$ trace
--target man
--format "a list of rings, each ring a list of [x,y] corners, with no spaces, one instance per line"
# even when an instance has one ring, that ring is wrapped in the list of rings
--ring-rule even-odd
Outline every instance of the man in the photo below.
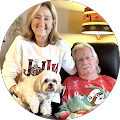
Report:
[[[66,79],[63,84],[64,88],[65,87],[62,99],[62,104],[60,107],[60,111],[55,115],[59,118],[57,119],[71,119],[77,117],[78,117],[87,113],[94,109],[104,101],[111,91],[115,83],[115,79],[112,78],[105,75],[100,75],[100,67],[98,66],[99,62],[98,56],[97,55],[93,47],[90,45],[86,43],[80,43],[82,44],[78,44],[72,48],[72,56],[76,64],[76,67],[78,72],[78,76],[71,76]]]

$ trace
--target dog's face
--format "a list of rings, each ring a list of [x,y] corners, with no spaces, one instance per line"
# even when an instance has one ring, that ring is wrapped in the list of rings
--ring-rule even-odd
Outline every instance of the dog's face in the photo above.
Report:
[[[41,86],[41,90],[44,92],[55,92],[57,88],[57,82],[58,82],[56,78],[57,77],[52,76],[47,74],[47,76],[46,74],[42,82]]]
[[[61,81],[59,77],[58,78],[57,74],[53,73],[55,72],[45,70],[39,74],[38,77],[38,78],[35,82],[34,86],[34,90],[39,93],[40,92],[48,93],[49,92],[61,92],[62,88]]]

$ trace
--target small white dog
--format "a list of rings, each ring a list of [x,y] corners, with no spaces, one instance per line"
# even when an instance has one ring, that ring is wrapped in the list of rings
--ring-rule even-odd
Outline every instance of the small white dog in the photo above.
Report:
[[[24,96],[28,104],[28,105],[22,103],[21,99],[18,98],[14,96],[15,99],[20,105],[29,110],[30,108],[33,113],[38,113],[39,109],[40,106],[40,110],[43,115],[50,115],[52,110],[51,106],[51,102],[56,93],[60,93],[62,89],[63,88],[61,84],[61,80],[54,72],[46,70],[42,71],[39,75],[33,77],[33,79],[29,79],[23,82],[20,82],[16,87],[16,91],[20,93],[20,94]]]

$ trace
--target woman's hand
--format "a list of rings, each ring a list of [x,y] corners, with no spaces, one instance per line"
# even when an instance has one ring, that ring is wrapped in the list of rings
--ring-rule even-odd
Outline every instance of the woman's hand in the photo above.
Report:
[[[16,87],[16,85],[15,85],[11,87],[9,91],[11,92],[9,93],[13,93],[13,91]]]
[[[27,104],[27,102],[24,96],[22,95],[18,92],[17,95],[17,97],[21,99],[22,102]]]
[[[22,95],[18,92],[17,93],[17,97],[21,99],[22,102],[27,104],[27,102],[24,96]],[[13,93],[13,91],[16,87],[16,85],[12,86],[10,89],[10,93]]]

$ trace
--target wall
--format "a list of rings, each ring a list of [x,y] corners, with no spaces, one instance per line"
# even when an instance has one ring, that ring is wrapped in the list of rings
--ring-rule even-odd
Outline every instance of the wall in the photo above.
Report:
[[[102,42],[113,42],[117,44],[118,44],[116,39],[115,35],[105,35],[104,37],[103,35]]]
[[[12,43],[17,35],[18,35],[20,34],[18,33],[23,31],[23,27],[25,23],[26,16],[28,11],[26,11],[24,12],[15,19],[17,20],[13,21],[13,22],[8,29],[7,31],[6,29],[6,36],[5,34],[6,38],[6,41],[2,43],[0,54],[0,65],[1,67],[3,63],[5,58],[5,55],[9,48]]]
[[[70,10],[57,8],[56,11],[57,9],[58,17],[58,32],[60,33],[75,34],[80,34],[82,30],[82,26],[83,16],[83,12]]]
[[[61,33],[60,35],[62,39],[68,42],[71,47],[73,44],[73,43],[78,42],[85,42],[89,43],[94,42],[100,42],[98,41],[97,40],[95,35],[91,35],[79,34],[65,34]],[[101,39],[101,42],[113,42],[117,44],[118,44],[114,35],[103,35]]]

